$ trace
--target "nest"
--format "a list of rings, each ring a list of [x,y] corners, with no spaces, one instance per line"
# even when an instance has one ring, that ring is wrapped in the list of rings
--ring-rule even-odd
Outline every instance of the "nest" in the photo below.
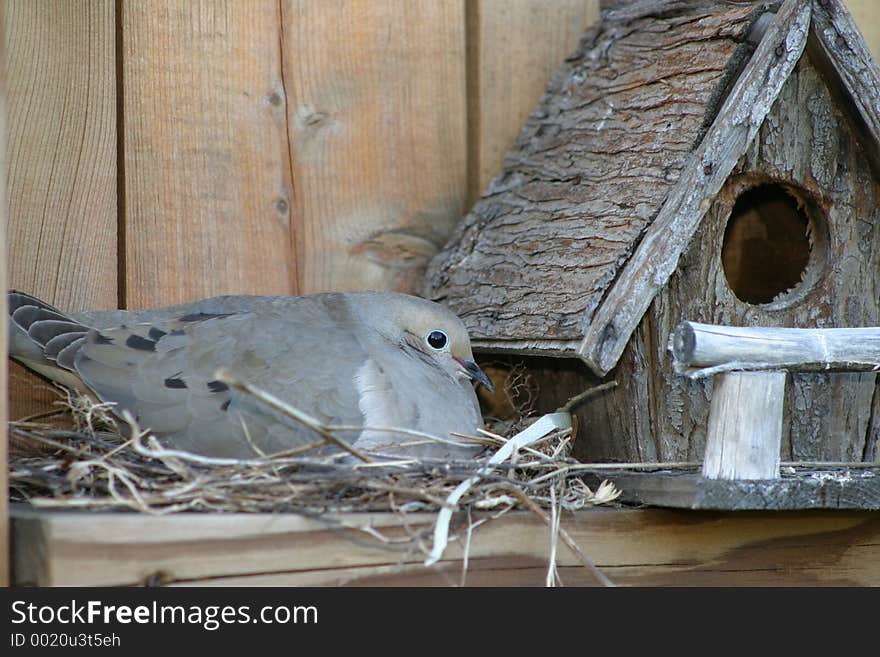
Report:
[[[429,562],[436,561],[446,545],[453,511],[479,524],[517,508],[527,508],[541,517],[553,531],[553,554],[557,539],[566,543],[590,569],[594,566],[558,523],[562,513],[613,501],[620,494],[606,482],[593,491],[578,476],[577,461],[570,457],[571,429],[556,430],[517,450],[502,462],[492,462],[509,438],[493,431],[481,430],[480,435],[455,438],[479,443],[484,448],[476,458],[465,460],[405,457],[372,459],[338,441],[333,434],[342,427],[328,427],[287,406],[282,410],[313,428],[321,438],[309,446],[281,454],[245,459],[211,458],[166,448],[127,413],[122,422],[111,412],[111,406],[67,393],[61,403],[74,422],[70,430],[34,421],[10,422],[10,498],[40,508],[107,510],[132,510],[149,514],[185,512],[289,512],[331,520],[329,515],[344,512],[432,512],[438,514],[433,541],[410,537],[420,545],[433,545],[425,550]],[[226,374],[225,382],[272,405],[282,403]],[[334,442],[351,454],[312,457],[307,451]],[[509,433],[529,422],[518,417],[504,425]],[[440,439],[413,432],[413,442]]]

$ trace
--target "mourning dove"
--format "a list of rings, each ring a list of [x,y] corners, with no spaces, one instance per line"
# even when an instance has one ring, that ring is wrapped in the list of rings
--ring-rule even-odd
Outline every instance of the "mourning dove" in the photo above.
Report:
[[[27,293],[9,292],[10,357],[53,381],[114,404],[114,412],[131,411],[141,427],[150,429],[167,446],[209,456],[243,458],[279,452],[317,441],[314,431],[216,380],[219,367],[326,424],[359,427],[337,435],[359,450],[376,450],[397,454],[448,457],[470,457],[477,451],[450,433],[472,434],[483,425],[473,384],[492,385],[474,361],[467,332],[460,320],[445,307],[421,298],[389,292],[330,293],[299,296],[221,296],[183,305],[156,309],[63,313]],[[372,429],[402,428],[429,433],[450,441],[412,446],[413,436]]]

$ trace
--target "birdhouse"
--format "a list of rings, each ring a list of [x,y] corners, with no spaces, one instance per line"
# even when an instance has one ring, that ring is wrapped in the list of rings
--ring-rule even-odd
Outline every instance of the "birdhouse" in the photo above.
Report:
[[[577,452],[586,461],[696,461],[704,455],[713,379],[690,380],[674,372],[669,346],[674,329],[683,319],[721,325],[817,328],[875,326],[880,322],[880,96],[880,73],[842,1],[636,3],[609,9],[560,68],[508,154],[504,166],[428,270],[427,294],[449,305],[465,322],[479,351],[526,359],[551,392],[550,407],[588,386],[613,378],[618,386],[580,407]],[[792,373],[785,384],[782,459],[844,461],[873,460],[880,426],[875,373],[818,373]]]
[[[834,354],[844,327],[880,326],[879,205],[880,75],[841,0],[508,0],[299,2],[5,2],[1,9],[0,168],[8,173],[0,198],[0,279],[82,320],[81,327],[31,303],[12,304],[62,366],[87,339],[102,386],[145,400],[142,411],[113,415],[109,404],[58,395],[14,364],[1,405],[0,476],[0,586],[134,586],[171,585],[227,586],[414,585],[880,585],[880,463],[875,463],[880,411],[873,362],[851,371],[734,371],[698,379],[672,365],[707,368],[705,345],[745,336],[791,355],[792,331]],[[264,321],[249,313],[237,333],[226,322],[198,341],[200,354],[152,379],[140,365],[188,340],[187,329],[233,314],[212,304],[160,318],[152,309],[224,295],[291,295],[362,290],[421,292],[452,307],[467,325],[481,365],[511,369],[507,389],[522,389],[511,414],[536,420],[526,428],[495,423],[480,431],[468,382],[480,372],[437,325],[410,328],[369,359],[358,355],[392,320],[384,303],[331,304],[302,324],[284,318],[258,348],[243,347]],[[277,412],[318,434],[304,449],[263,445],[253,425],[240,426],[247,452],[213,456],[164,443],[159,429],[183,417],[193,441],[219,438],[214,419],[237,411],[231,391],[259,400],[265,430]],[[774,442],[757,440],[779,476],[723,479],[697,470],[741,426],[766,415]],[[391,434],[405,436],[407,448],[442,443],[473,427],[479,435],[477,458],[411,457],[365,463]],[[306,453],[357,430],[373,443],[316,462]],[[294,380],[294,365],[314,371],[316,383],[295,387],[317,404],[312,412],[273,385]],[[418,374],[434,355],[457,362],[445,384]],[[227,361],[198,380],[183,370],[215,348]],[[319,416],[346,388],[352,417],[327,424]],[[145,312],[97,326],[94,319],[116,309]],[[872,0],[844,0],[870,26]],[[689,504],[685,493],[712,488],[715,503]],[[724,414],[745,387],[755,403]],[[418,419],[403,427],[387,411],[393,405]],[[167,410],[167,399],[189,393],[186,411]],[[230,366],[230,345],[240,350],[248,371]],[[499,160],[540,98],[502,167]],[[817,507],[812,513],[777,514],[772,510]],[[667,500],[638,498],[650,486]],[[860,461],[819,468],[819,459]],[[672,512],[655,506],[698,508],[700,513]],[[277,372],[265,383],[247,372]],[[339,347],[333,327],[353,341]],[[485,191],[461,223],[462,210]],[[268,624],[252,623],[264,641]]]

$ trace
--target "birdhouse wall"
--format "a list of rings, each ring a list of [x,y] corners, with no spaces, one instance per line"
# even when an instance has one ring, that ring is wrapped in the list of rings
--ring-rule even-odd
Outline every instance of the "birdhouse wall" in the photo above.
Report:
[[[763,124],[758,135],[715,200],[669,282],[652,303],[612,374],[619,387],[581,409],[582,424],[591,427],[590,435],[614,436],[579,445],[584,457],[602,459],[679,461],[702,459],[713,379],[689,380],[674,373],[668,347],[670,334],[682,319],[735,326],[839,327],[876,326],[880,320],[880,185],[863,145],[873,143],[861,138],[836,89],[820,74],[821,63],[813,52],[801,60]],[[793,374],[786,384],[783,448],[783,460],[860,460],[875,454],[878,414],[874,413],[875,373]],[[805,217],[800,238],[809,241],[809,259],[800,282],[772,303],[747,303],[736,296],[721,256],[729,219],[742,193],[755,189],[779,193],[770,200],[783,205],[789,196],[791,208]],[[766,242],[754,240],[743,247],[757,256],[751,266],[761,277],[786,255],[781,251],[757,252]],[[782,221],[782,210],[770,203],[767,218],[771,229]]]

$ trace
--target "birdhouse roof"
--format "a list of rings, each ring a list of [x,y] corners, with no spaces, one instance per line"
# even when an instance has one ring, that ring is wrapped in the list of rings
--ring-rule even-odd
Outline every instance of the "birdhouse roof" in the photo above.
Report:
[[[782,3],[740,3],[652,1],[611,8],[584,36],[577,51],[560,68],[508,154],[501,174],[494,180],[429,267],[426,296],[446,303],[465,321],[477,349],[560,356],[579,356],[600,376],[612,370],[646,310],[669,279],[714,198],[753,139],[807,46],[848,101],[845,107],[857,125],[876,146],[880,132],[880,71],[841,0],[787,0]]]

